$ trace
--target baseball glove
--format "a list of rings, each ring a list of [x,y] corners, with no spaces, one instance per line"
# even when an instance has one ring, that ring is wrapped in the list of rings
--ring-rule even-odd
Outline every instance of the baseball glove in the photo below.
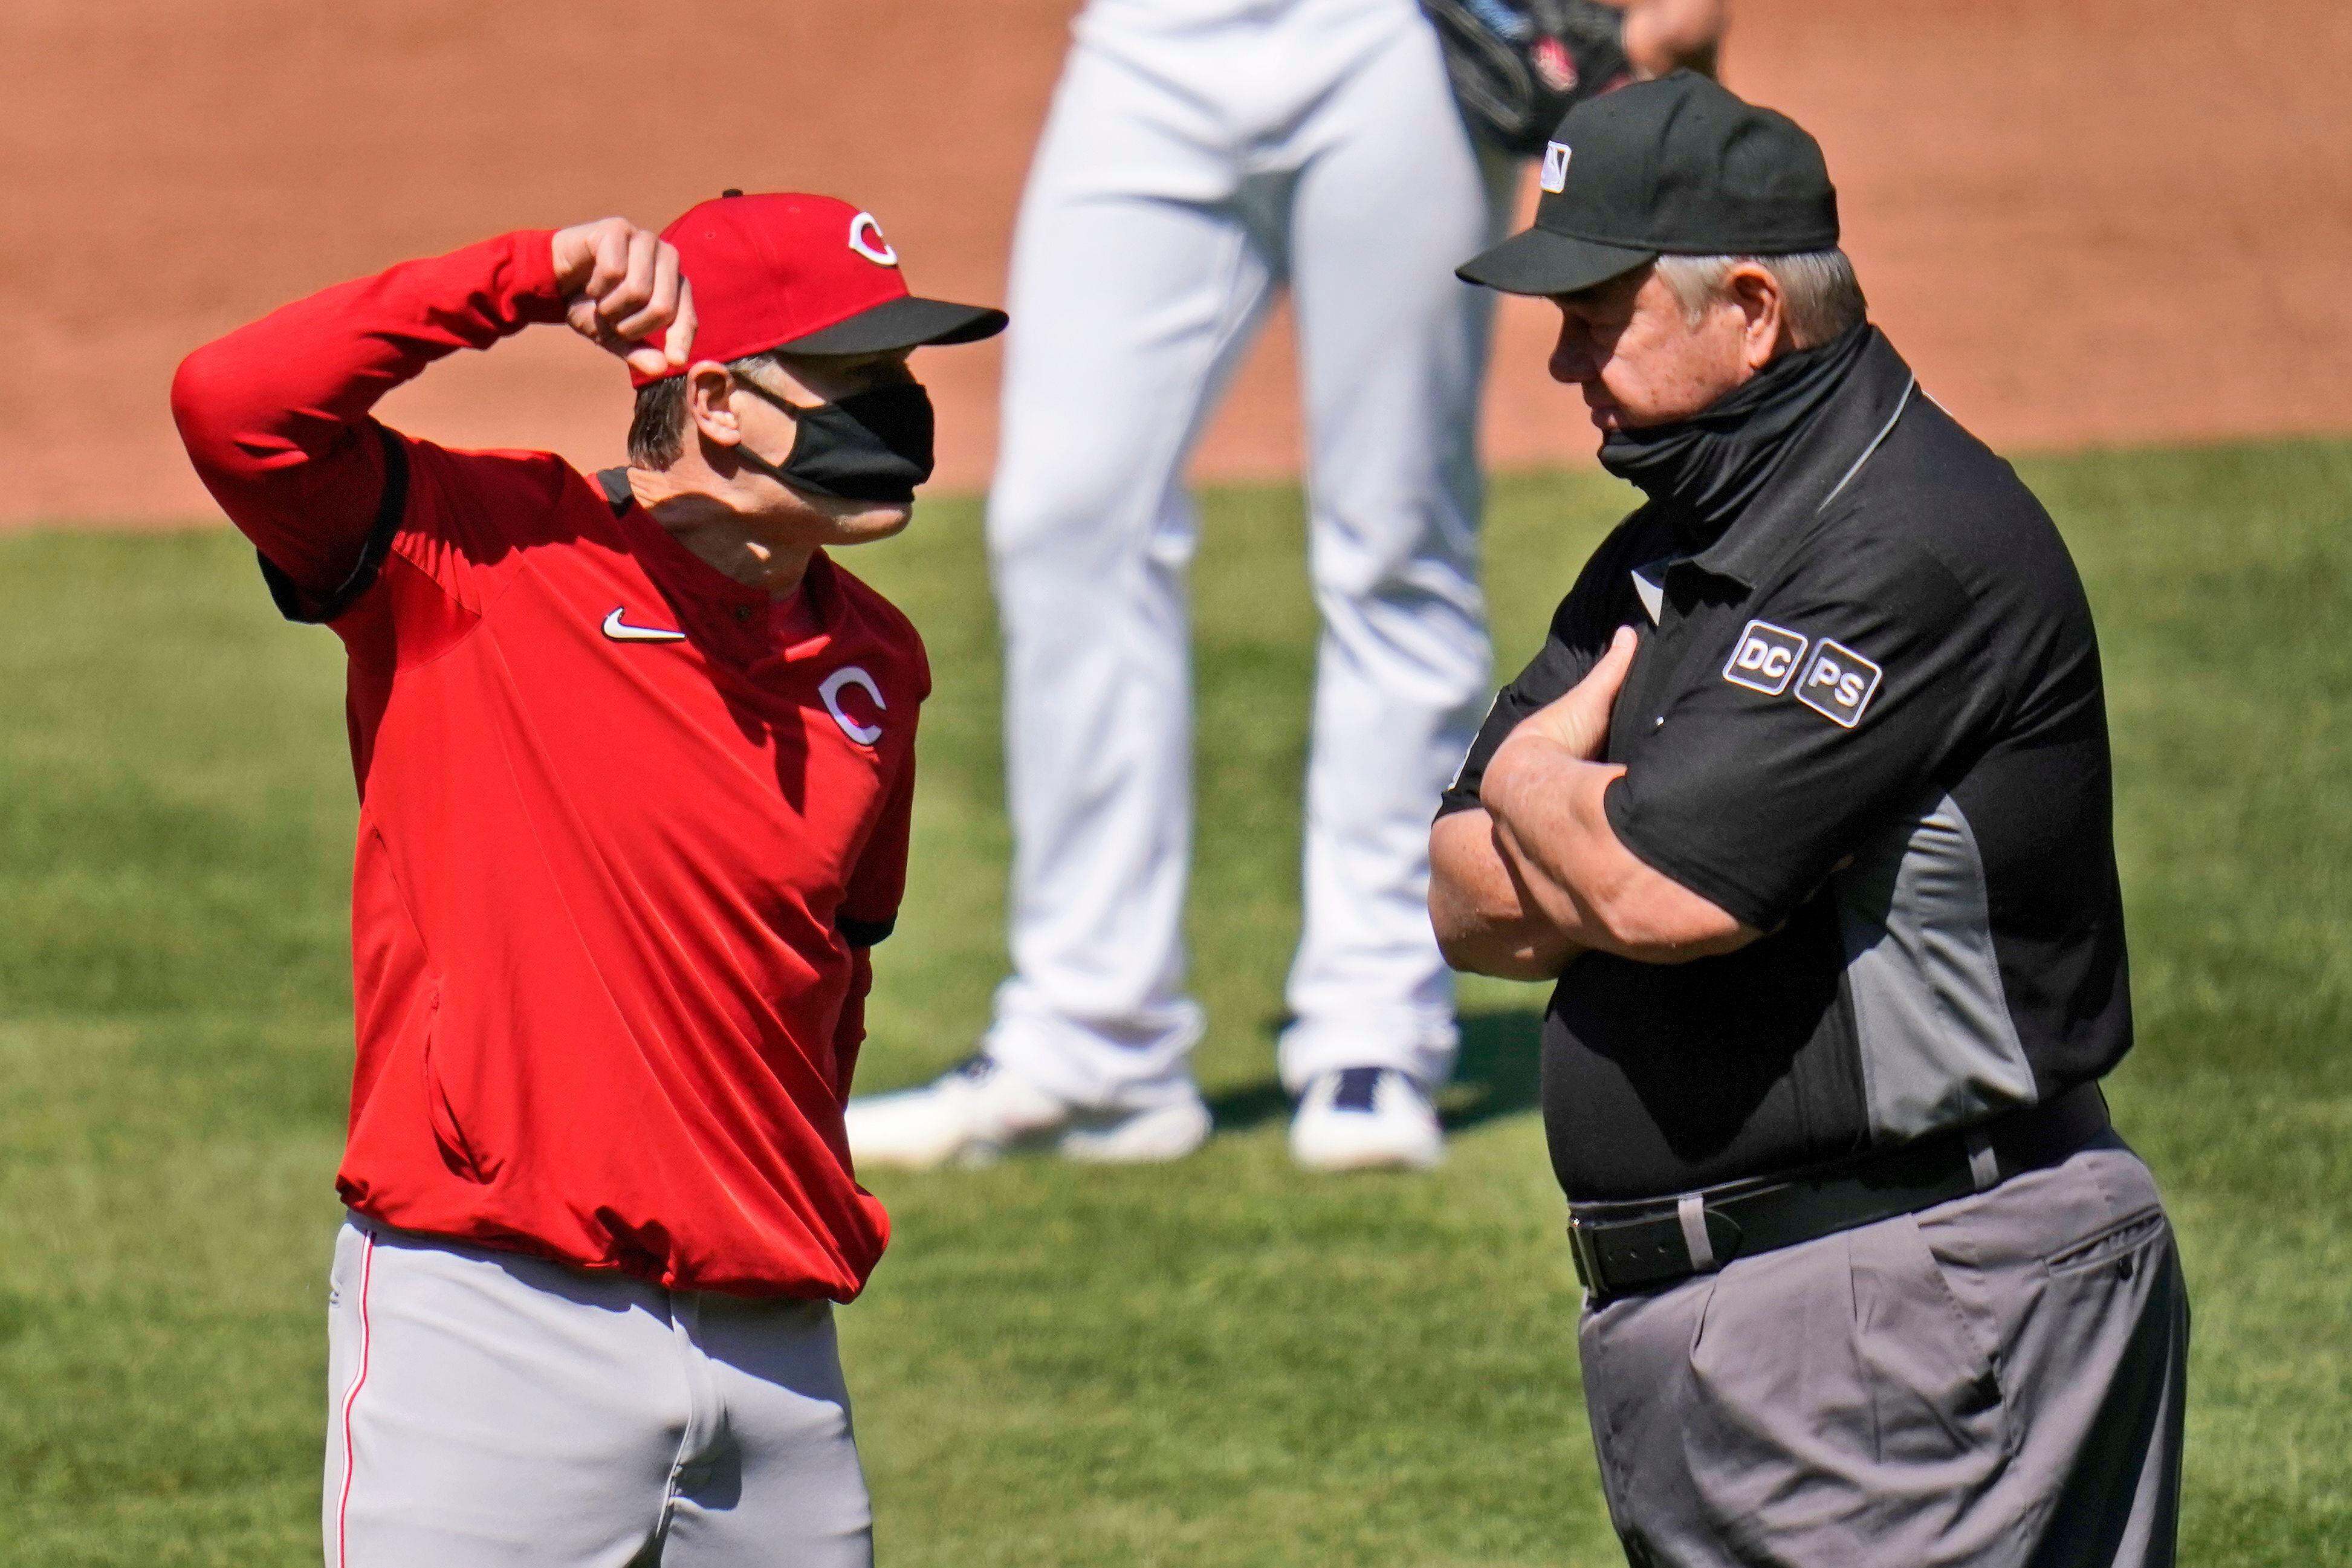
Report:
[[[1438,32],[1455,96],[1471,127],[1510,153],[1527,155],[1540,152],[1563,116],[1578,102],[1621,84],[1631,76],[1622,44],[1624,12],[1597,0],[1422,0],[1422,7]]]

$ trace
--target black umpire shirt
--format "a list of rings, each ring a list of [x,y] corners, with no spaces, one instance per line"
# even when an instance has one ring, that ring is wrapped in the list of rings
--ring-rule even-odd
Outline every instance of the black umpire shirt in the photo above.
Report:
[[[2112,842],[2110,765],[2098,654],[2084,590],[2051,519],[2010,468],[1918,391],[1909,369],[1876,329],[1860,326],[1832,343],[1780,361],[1679,436],[1680,451],[1612,462],[1654,497],[1603,542],[1555,616],[1542,652],[1499,696],[1440,813],[1474,808],[1485,766],[1515,724],[1577,683],[1627,623],[1642,639],[1616,706],[1605,760],[1624,765],[1604,802],[1613,830],[1639,858],[1766,934],[1737,952],[1669,966],[1588,952],[1570,963],[1552,994],[1544,1029],[1543,1112],[1558,1179],[1573,1200],[1646,1197],[1840,1159],[2043,1100],[2111,1068],[2131,1043],[2122,913]]]

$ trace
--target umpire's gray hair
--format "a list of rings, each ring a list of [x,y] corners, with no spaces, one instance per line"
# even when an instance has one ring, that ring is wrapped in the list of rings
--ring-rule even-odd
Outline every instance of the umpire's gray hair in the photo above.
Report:
[[[1722,297],[1727,278],[1735,266],[1749,262],[1769,271],[1780,285],[1790,344],[1801,350],[1831,341],[1865,318],[1866,301],[1851,262],[1840,248],[1814,251],[1755,257],[1663,255],[1656,260],[1654,272],[1672,289],[1691,324],[1696,326],[1708,306]]]

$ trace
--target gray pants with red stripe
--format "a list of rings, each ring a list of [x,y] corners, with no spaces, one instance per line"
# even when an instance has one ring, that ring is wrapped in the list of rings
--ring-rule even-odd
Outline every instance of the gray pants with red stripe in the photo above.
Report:
[[[1622,1297],[1585,1314],[1579,1336],[1589,1410],[1612,1517],[1634,1567],[1941,1568],[2159,1568],[2174,1561],[2189,1325],[2187,1296],[2172,1237],[2149,1172],[2110,1133],[2062,1163],[1937,1207],[1748,1258],[1652,1295]]]
[[[397,1232],[355,1215],[338,1237],[330,1297],[330,1409],[323,1516],[327,1568],[473,1568],[477,1565],[540,1564],[730,1568],[787,1563],[807,1568],[870,1568],[870,1507],[852,1431],[829,1303],[669,1291],[646,1281]]]

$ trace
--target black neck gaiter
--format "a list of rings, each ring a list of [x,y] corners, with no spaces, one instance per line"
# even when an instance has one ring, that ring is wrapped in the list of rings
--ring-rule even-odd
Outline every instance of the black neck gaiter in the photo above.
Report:
[[[1790,438],[1843,384],[1871,340],[1873,328],[1862,322],[1825,344],[1784,354],[1701,413],[1674,424],[1607,433],[1599,458],[1605,469],[1642,489],[1662,508],[1685,549],[1695,553],[1712,544],[1763,489],[1790,448]]]

